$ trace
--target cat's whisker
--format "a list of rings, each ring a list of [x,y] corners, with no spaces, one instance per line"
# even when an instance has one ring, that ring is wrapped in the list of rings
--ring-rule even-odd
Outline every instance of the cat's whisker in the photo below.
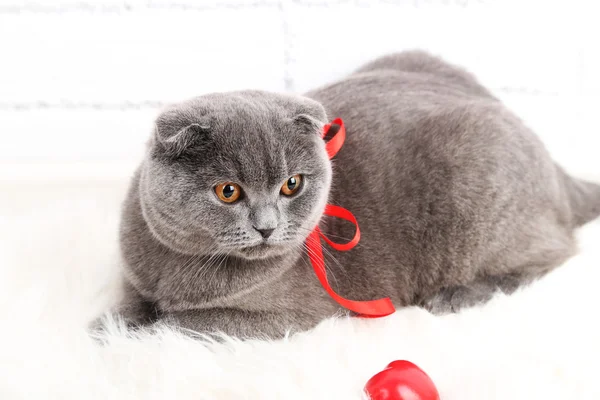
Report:
[[[196,281],[197,280],[201,280],[201,279],[205,272],[209,269],[213,259],[216,256],[212,255],[210,256],[206,262],[205,262],[200,266],[197,269],[194,274],[192,278],[192,280]]]
[[[338,235],[329,233],[324,233],[326,236],[335,238],[346,241],[349,241],[353,239],[352,237],[348,238],[348,237]],[[294,228],[300,230],[305,231],[308,233],[312,233],[313,230],[300,226]]]
[[[324,267],[327,274],[332,278],[334,282],[336,287],[339,287],[339,283],[330,267],[329,269],[326,262],[324,262]],[[306,244],[304,244],[305,248],[308,253],[313,255],[317,255],[314,251],[309,248]]]
[[[188,272],[188,268],[192,265],[199,261],[201,258],[206,257],[206,254],[194,254],[196,255],[191,255],[179,269],[178,272],[182,273],[180,274],[185,276]],[[196,273],[194,270],[194,274]]]
[[[216,263],[216,266],[212,267],[213,271],[213,272],[210,278],[207,282],[212,282],[213,280],[217,275],[217,274],[223,263],[228,257],[231,252],[231,251],[227,253],[223,253],[218,263]]]
[[[344,266],[335,256],[327,247],[323,246],[323,251],[325,256],[330,258],[329,259],[333,262],[335,266],[337,266],[339,270],[343,272],[345,276],[348,276],[348,272]],[[331,269],[334,266],[330,266]]]
[[[199,268],[193,269],[193,271],[191,279],[197,279],[197,276],[207,263],[209,263],[212,257],[214,257],[216,253],[212,253],[218,248],[218,245],[214,244],[206,251],[206,254],[199,254],[190,256],[190,257],[180,269],[182,272],[182,274],[186,274],[190,266],[197,263],[204,258],[206,258],[205,262]]]
[[[215,265],[225,253],[214,253],[210,258],[202,267],[201,269],[201,273],[199,273],[196,279],[201,280],[202,280]]]
[[[324,244],[322,247],[322,249],[325,261],[329,258],[337,268],[339,270],[343,272],[346,277],[348,277],[348,272],[344,266],[334,255]],[[329,265],[326,261],[326,266],[328,266],[330,271],[331,271],[333,275],[333,267],[330,263]],[[308,240],[313,241],[314,241],[314,239],[309,237]]]

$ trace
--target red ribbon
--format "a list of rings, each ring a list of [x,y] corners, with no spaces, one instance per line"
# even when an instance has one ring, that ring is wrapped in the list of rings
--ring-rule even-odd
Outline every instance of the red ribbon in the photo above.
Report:
[[[317,225],[311,233],[307,241],[308,253],[311,263],[318,278],[321,284],[330,296],[343,307],[347,309],[355,312],[361,317],[374,318],[387,316],[395,312],[395,308],[389,298],[367,301],[356,301],[347,299],[337,294],[331,287],[327,279],[321,242],[321,238],[334,249],[340,251],[348,251],[355,247],[358,243],[360,239],[360,232],[357,221],[351,212],[341,207],[329,204],[327,204],[323,215],[337,217],[349,221],[355,225],[356,229],[355,235],[351,241],[346,243],[336,243],[332,241],[323,234]],[[321,137],[325,138],[333,127],[338,129],[326,144],[326,150],[330,159],[334,157],[342,146],[345,140],[345,128],[342,120],[338,118],[325,126]]]

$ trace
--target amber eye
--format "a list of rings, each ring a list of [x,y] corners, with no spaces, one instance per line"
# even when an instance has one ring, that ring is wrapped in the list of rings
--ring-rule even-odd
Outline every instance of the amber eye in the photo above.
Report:
[[[290,196],[294,194],[299,190],[301,183],[302,179],[302,175],[295,175],[291,177],[282,185],[281,189],[281,193],[287,196]]]
[[[226,203],[233,203],[238,200],[241,195],[241,189],[239,185],[235,183],[231,182],[227,182],[220,184],[215,187],[215,192],[218,198],[222,201]]]

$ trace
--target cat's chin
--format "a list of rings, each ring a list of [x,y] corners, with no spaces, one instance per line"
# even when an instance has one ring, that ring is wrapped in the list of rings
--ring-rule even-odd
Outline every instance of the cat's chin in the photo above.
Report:
[[[290,252],[289,246],[266,244],[268,243],[262,243],[257,245],[248,247],[241,248],[235,251],[235,255],[241,258],[249,260],[255,260],[266,259],[281,256],[285,254]]]

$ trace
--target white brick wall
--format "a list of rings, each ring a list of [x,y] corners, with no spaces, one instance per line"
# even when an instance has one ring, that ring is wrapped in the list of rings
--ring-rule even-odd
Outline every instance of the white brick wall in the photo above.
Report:
[[[471,69],[537,131],[557,159],[567,168],[582,175],[600,176],[600,123],[596,113],[600,105],[600,27],[597,23],[600,7],[594,0],[565,1],[513,0],[172,0],[0,0],[0,180],[122,176],[128,174],[141,155],[153,118],[161,104],[212,91],[252,88],[301,92],[341,76],[370,58],[386,53],[420,46]]]

